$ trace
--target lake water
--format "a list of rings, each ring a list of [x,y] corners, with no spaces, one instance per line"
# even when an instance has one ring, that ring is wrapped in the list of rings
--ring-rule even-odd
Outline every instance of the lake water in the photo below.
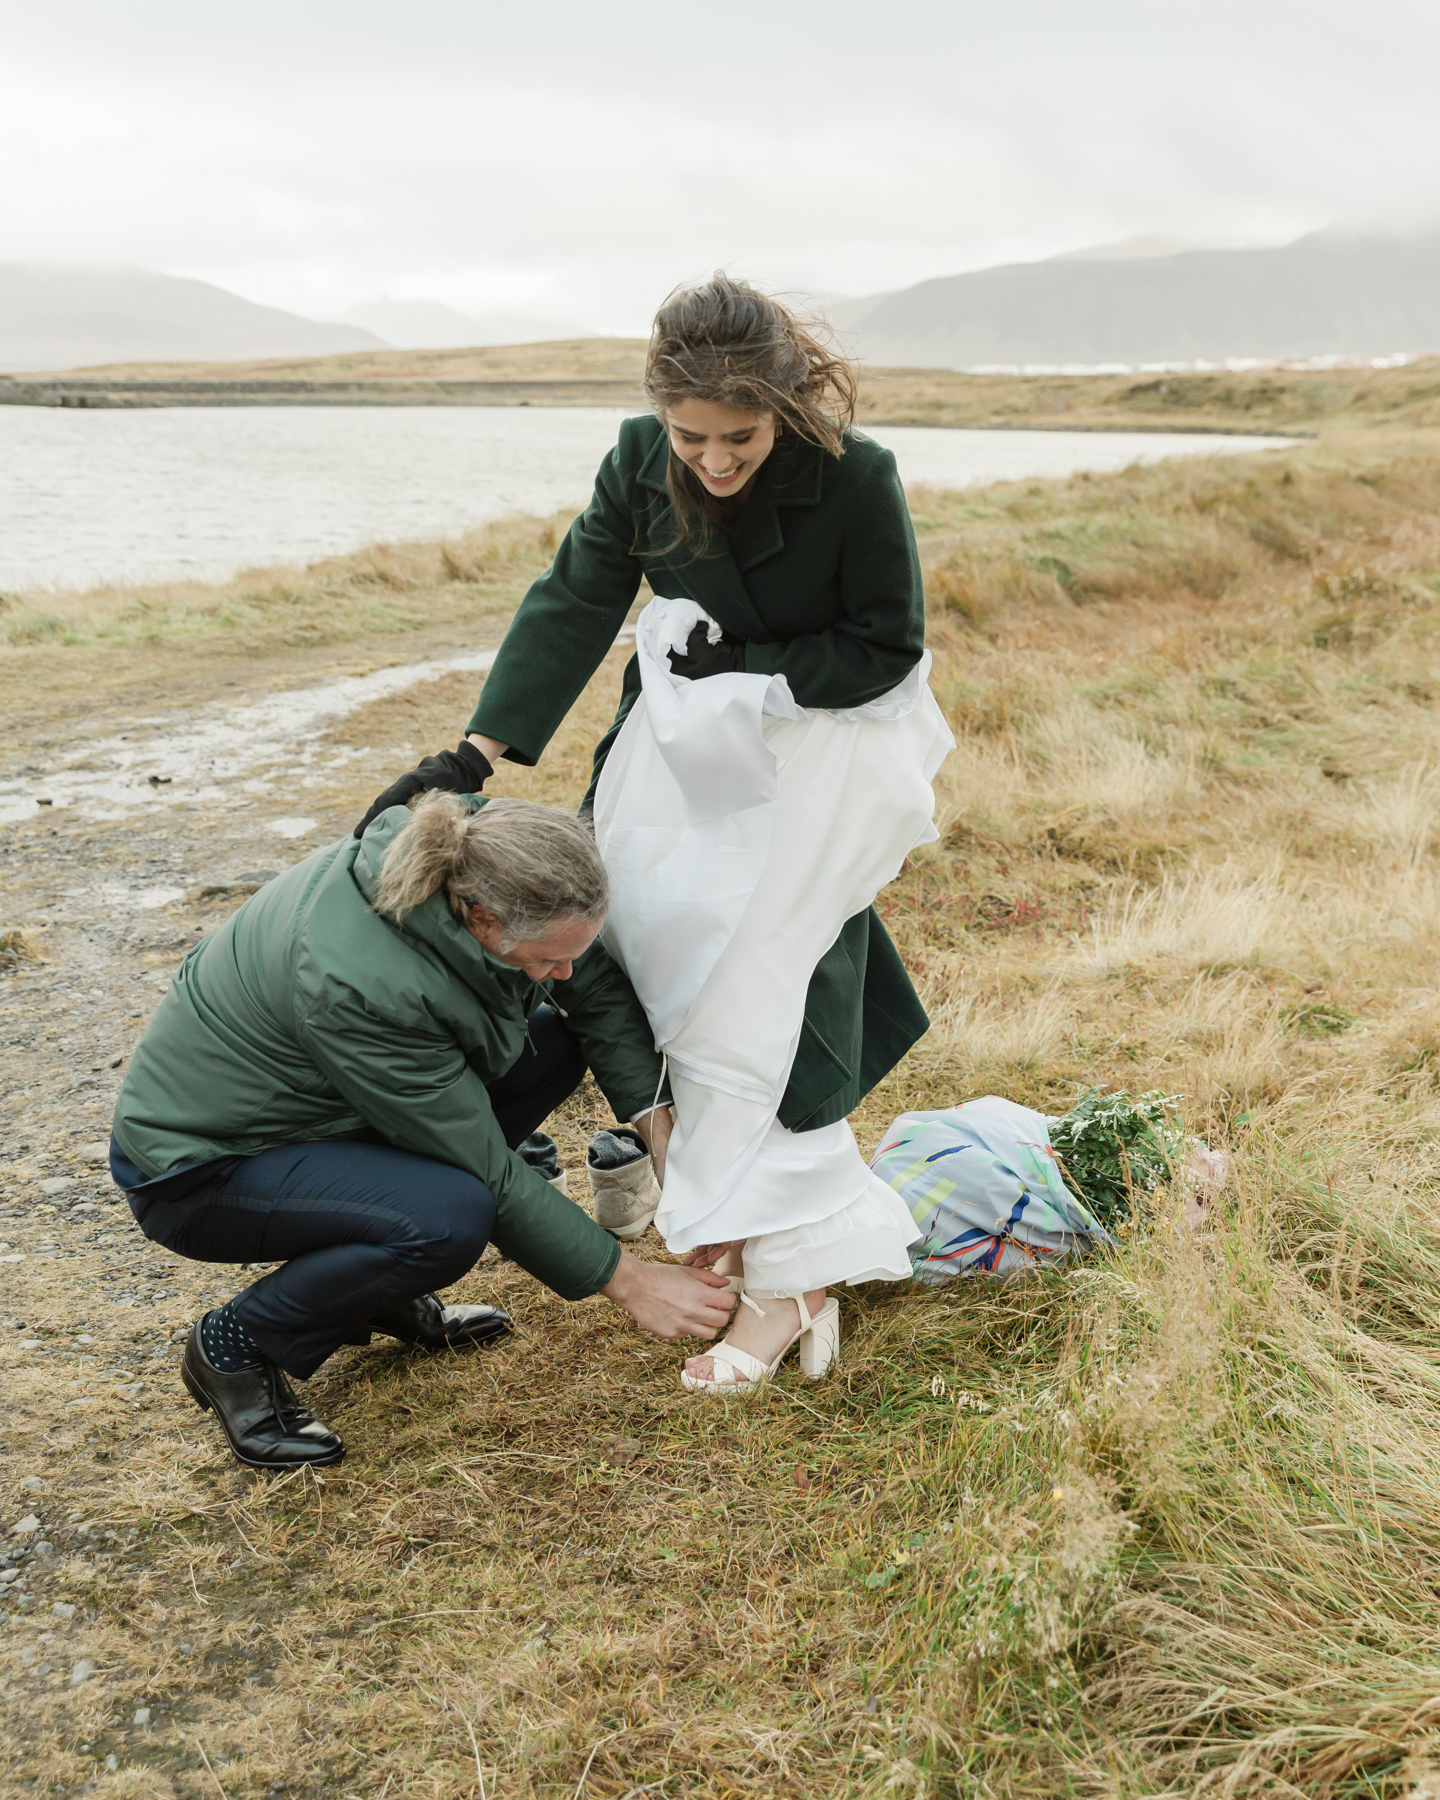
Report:
[[[627,411],[607,408],[409,407],[200,408],[98,411],[0,406],[0,587],[85,586],[116,579],[223,578],[242,568],[279,562],[304,562],[378,541],[436,538],[515,511],[542,513],[581,505]],[[895,452],[905,482],[959,488],[1000,480],[1101,472],[1176,455],[1248,453],[1284,445],[1290,440],[1200,435],[1000,431],[875,426],[870,434]]]

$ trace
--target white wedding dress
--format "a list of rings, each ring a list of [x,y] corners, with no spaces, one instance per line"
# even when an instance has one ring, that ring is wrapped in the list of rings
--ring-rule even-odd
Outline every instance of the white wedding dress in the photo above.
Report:
[[[675,1254],[710,1243],[744,1240],[745,1285],[759,1296],[797,1293],[840,1282],[908,1277],[916,1227],[894,1191],[870,1175],[848,1122],[791,1133],[776,1118],[799,1042],[810,976],[849,918],[867,908],[916,845],[934,840],[932,778],[954,742],[928,686],[929,652],[897,689],[868,705],[843,712],[798,707],[784,678],[731,672],[694,681],[673,674],[666,652],[683,647],[694,625],[708,618],[694,602],[655,598],[636,625],[642,691],[611,749],[598,785],[594,825],[613,893],[603,940],[630,977],[669,1065],[676,1115],[657,1226]]]

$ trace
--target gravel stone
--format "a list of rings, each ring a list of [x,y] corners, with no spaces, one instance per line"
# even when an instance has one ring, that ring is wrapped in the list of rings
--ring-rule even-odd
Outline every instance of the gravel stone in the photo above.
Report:
[[[60,1193],[75,1185],[75,1179],[71,1177],[52,1177],[41,1180],[38,1184],[39,1190],[43,1194],[52,1196]]]
[[[71,1686],[81,1685],[95,1674],[97,1666],[93,1660],[88,1658],[81,1658],[75,1662],[70,1671],[69,1682]]]

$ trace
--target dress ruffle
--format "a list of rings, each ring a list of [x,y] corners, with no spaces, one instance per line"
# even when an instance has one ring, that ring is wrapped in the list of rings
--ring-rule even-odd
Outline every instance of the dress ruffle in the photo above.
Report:
[[[746,1289],[757,1298],[788,1296],[843,1283],[909,1278],[912,1268],[909,1248],[923,1237],[905,1204],[893,1189],[873,1176],[859,1196],[843,1208],[818,1221],[747,1239],[742,1255]]]

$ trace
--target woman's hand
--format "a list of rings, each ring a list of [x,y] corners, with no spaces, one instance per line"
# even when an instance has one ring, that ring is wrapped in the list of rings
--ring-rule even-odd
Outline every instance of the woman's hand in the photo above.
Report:
[[[634,1127],[650,1152],[657,1181],[663,1187],[667,1148],[674,1126],[675,1118],[673,1106],[663,1105],[639,1116],[633,1121]]]
[[[494,773],[493,762],[478,749],[473,739],[468,738],[461,741],[454,752],[444,751],[423,759],[414,770],[407,772],[377,797],[355,828],[352,835],[361,839],[368,826],[380,813],[398,805],[406,805],[423,791],[441,790],[461,794],[477,793]]]
[[[645,1262],[622,1252],[613,1277],[600,1291],[626,1309],[644,1331],[669,1339],[691,1336],[712,1338],[726,1326],[736,1301],[721,1277],[679,1265]]]
[[[675,674],[691,679],[700,679],[722,673],[743,672],[745,667],[745,642],[722,632],[713,643],[709,639],[707,622],[703,620],[695,625],[688,637],[685,650],[681,652],[672,648],[668,653],[669,665]]]
[[[711,1269],[732,1250],[742,1249],[744,1240],[739,1240],[732,1243],[722,1243],[695,1247],[682,1260],[684,1266]]]

